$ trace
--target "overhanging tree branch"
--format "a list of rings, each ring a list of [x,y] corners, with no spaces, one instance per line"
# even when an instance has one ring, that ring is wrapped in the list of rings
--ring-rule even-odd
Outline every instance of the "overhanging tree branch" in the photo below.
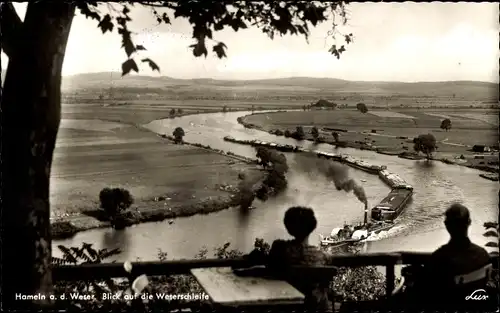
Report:
[[[2,39],[1,48],[6,54],[9,58],[13,56],[17,45],[16,42],[20,37],[20,33],[23,25],[23,23],[20,18],[16,12],[13,3],[9,2],[5,3],[1,6],[1,12],[0,25],[2,32]]]

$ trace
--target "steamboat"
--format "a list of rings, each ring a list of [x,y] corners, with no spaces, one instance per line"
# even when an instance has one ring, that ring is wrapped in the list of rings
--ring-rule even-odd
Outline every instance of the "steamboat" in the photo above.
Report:
[[[336,247],[356,243],[368,239],[377,235],[383,231],[387,231],[394,227],[395,225],[393,221],[368,221],[368,205],[365,203],[364,219],[364,223],[357,225],[350,225],[344,224],[343,228],[334,228],[330,234],[326,236],[320,235],[320,244],[323,246]]]
[[[367,204],[365,204],[364,219],[364,223],[356,226],[346,225],[342,228],[334,228],[330,234],[326,236],[320,235],[320,242],[322,246],[336,247],[356,243],[379,235],[381,232],[391,230],[395,225],[394,220],[399,216],[412,196],[413,192],[413,187],[408,185],[399,185],[392,189],[390,193],[376,206],[369,210]],[[368,221],[368,212],[371,211],[371,221]]]

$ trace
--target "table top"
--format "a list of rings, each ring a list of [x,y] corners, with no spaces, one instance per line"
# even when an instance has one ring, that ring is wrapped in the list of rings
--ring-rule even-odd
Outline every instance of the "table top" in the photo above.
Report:
[[[299,304],[304,302],[304,295],[286,281],[270,279],[258,277],[239,276],[233,273],[232,269],[228,267],[217,267],[215,268],[210,268],[192,269],[191,272],[209,296],[212,302],[223,305],[230,306],[282,304]]]

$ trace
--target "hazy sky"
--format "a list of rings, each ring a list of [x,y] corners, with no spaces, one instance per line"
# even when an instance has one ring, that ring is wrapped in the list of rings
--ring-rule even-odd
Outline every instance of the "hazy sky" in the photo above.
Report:
[[[340,29],[344,33],[353,32],[355,40],[339,60],[327,52],[333,40],[325,38],[332,24],[324,23],[312,31],[309,44],[302,37],[294,36],[279,37],[272,41],[258,29],[247,29],[236,33],[231,30],[225,30],[214,34],[214,39],[225,42],[228,47],[228,58],[219,61],[210,51],[207,58],[195,58],[188,46],[193,43],[190,26],[186,20],[174,20],[171,26],[155,26],[156,22],[148,10],[139,7],[132,10],[133,23],[128,27],[137,33],[135,43],[144,45],[148,50],[140,55],[153,59],[160,66],[161,75],[183,78],[250,79],[298,76],[329,77],[351,80],[408,81],[474,80],[498,82],[499,47],[498,28],[498,3],[409,3],[366,3],[349,5],[350,20],[347,26]],[[97,23],[78,14],[73,23],[63,69],[63,76],[88,72],[121,71],[121,64],[127,57],[121,48],[120,39],[116,33],[103,35],[97,27]],[[20,3],[14,5],[23,19],[27,4]],[[147,66],[141,66],[141,75],[153,75]],[[2,63],[6,62],[6,55],[2,53]]]

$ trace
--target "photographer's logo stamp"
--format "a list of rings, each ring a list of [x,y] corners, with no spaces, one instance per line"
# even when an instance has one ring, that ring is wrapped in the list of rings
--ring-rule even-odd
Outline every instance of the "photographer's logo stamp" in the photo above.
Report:
[[[474,291],[469,295],[465,297],[465,300],[487,300],[489,296],[488,295],[485,289],[478,289]]]

